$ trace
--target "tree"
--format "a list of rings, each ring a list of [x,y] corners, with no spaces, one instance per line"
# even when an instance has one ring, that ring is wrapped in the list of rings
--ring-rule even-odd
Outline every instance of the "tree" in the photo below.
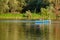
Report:
[[[37,13],[38,12],[40,12],[40,10],[43,6],[43,8],[46,8],[46,6],[49,6],[49,2],[48,1],[40,0],[26,0],[26,4],[28,4],[23,8],[23,12],[25,12],[29,10],[32,12],[36,12],[34,11],[35,9]]]
[[[18,2],[18,6],[17,10],[21,12],[22,12],[24,6],[26,6],[26,1],[24,0],[17,0]]]
[[[46,8],[41,8],[41,14],[43,18],[48,19],[46,18],[51,19],[55,19],[56,17],[56,15],[54,13],[54,8],[52,4]]]
[[[9,9],[7,4],[8,2],[8,0],[0,0],[0,13],[2,13],[6,12],[7,9]]]
[[[17,9],[18,5],[18,1],[16,0],[9,0],[8,7],[9,5],[9,12],[14,13]]]

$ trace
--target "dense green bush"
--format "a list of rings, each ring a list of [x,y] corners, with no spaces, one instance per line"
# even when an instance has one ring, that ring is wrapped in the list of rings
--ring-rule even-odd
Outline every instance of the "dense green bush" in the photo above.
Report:
[[[49,7],[45,8],[41,8],[41,14],[42,18],[47,19],[55,19],[56,17],[54,12],[52,11],[54,10],[53,6],[50,5]]]
[[[26,15],[27,19],[31,19],[31,15],[32,17],[30,10],[28,10],[27,12],[26,10]]]

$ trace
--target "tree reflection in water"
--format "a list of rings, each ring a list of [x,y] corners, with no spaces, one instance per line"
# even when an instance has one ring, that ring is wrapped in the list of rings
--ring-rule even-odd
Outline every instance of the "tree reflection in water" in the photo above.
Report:
[[[28,23],[14,22],[0,22],[0,40],[60,40],[59,36],[60,38],[60,33],[59,35],[60,31],[59,32],[60,28],[60,24],[54,24],[54,23],[51,25],[31,25],[35,23],[29,23],[28,21]],[[27,26],[27,24],[28,24],[28,25]],[[57,26],[58,26],[58,27],[57,28]]]

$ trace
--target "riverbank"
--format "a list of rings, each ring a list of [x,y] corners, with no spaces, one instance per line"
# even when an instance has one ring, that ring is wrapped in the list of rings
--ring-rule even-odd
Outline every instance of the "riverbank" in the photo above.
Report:
[[[52,17],[44,16],[43,16],[39,14],[30,14],[32,15],[27,17],[26,14],[14,14],[8,13],[10,14],[0,14],[0,20],[3,19],[8,20],[6,19],[13,20],[17,20],[28,19],[34,19],[32,20],[39,19],[49,19],[53,20],[57,18],[53,16],[54,17],[50,16]]]

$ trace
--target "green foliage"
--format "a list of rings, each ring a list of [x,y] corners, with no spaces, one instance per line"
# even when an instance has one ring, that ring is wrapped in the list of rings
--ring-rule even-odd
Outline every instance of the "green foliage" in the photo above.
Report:
[[[24,6],[26,6],[26,4],[25,0],[17,0],[18,2],[18,4],[17,11],[21,12]]]
[[[7,9],[9,9],[8,4],[7,6],[8,0],[0,0],[0,13],[2,13],[6,12]]]
[[[41,15],[43,19],[48,19],[46,18],[51,19],[55,19],[56,17],[53,11],[54,7],[53,9],[53,6],[50,5],[49,7],[45,8],[41,8]]]
[[[27,17],[29,20],[30,18],[36,18],[39,19],[39,18],[43,18],[43,19],[52,19],[55,18],[55,16],[53,10],[54,10],[53,5],[51,5],[46,8],[45,8],[47,5],[49,5],[49,1],[51,2],[51,0],[48,0],[46,1],[46,0],[0,0],[0,12],[2,15],[3,13],[12,13],[14,15],[13,13],[17,13],[17,14],[22,12],[22,9],[23,11],[25,10],[30,10],[30,11],[26,11],[26,13],[22,16]],[[39,11],[39,13],[36,13],[37,11]],[[41,9],[41,12],[40,12],[40,9]],[[34,13],[31,12],[33,11]],[[41,8],[41,7],[43,7]],[[27,7],[26,6],[27,6]],[[26,8],[25,7],[26,7]],[[25,8],[25,9],[24,8]],[[40,9],[39,8],[40,8]],[[23,9],[24,9],[24,10]],[[40,13],[40,14],[39,13]],[[8,15],[9,16],[9,15]],[[21,16],[21,15],[20,15]],[[35,17],[36,16],[36,17]]]
[[[5,13],[5,12],[7,13],[10,12],[10,13],[21,12],[23,9],[25,10],[24,7],[26,7],[27,6],[26,10],[28,8],[28,10],[31,10],[34,11],[35,8],[36,8],[36,11],[39,11],[37,10],[37,6],[39,10],[40,5],[42,5],[41,7],[44,5],[45,5],[46,2],[48,4],[48,1],[47,2],[44,1],[44,0],[0,0],[0,11],[1,13]],[[42,5],[42,4],[44,4]],[[43,2],[44,1],[44,2]]]
[[[29,9],[27,12],[26,10],[26,15],[27,19],[31,19],[31,13]]]
[[[11,12],[15,12],[17,8],[18,4],[17,0],[9,0],[8,7],[9,5],[9,9]]]

